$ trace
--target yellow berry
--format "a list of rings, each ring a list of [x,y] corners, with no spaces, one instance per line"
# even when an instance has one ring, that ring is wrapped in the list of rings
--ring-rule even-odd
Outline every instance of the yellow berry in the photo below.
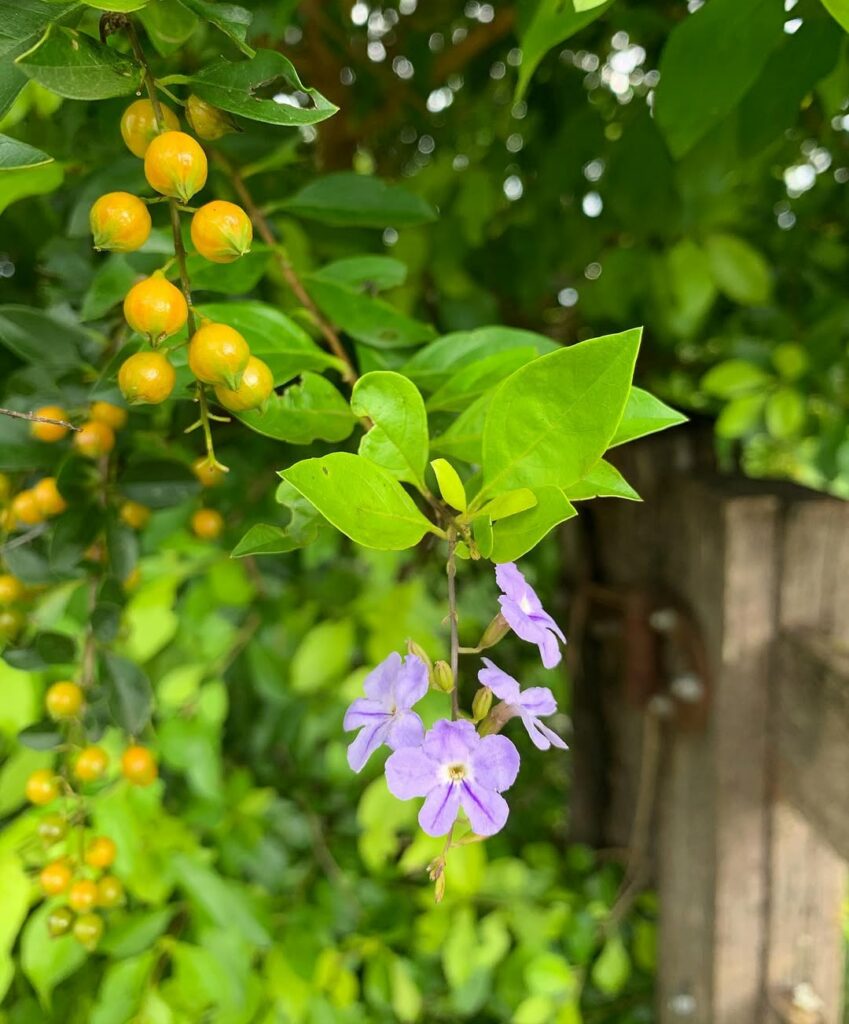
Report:
[[[8,573],[0,574],[0,605],[10,605],[20,600],[24,593],[24,586],[18,578]]]
[[[98,906],[107,909],[115,908],[123,904],[124,900],[124,892],[123,887],[119,879],[111,875],[105,875],[97,884],[97,890],[98,894],[97,899]]]
[[[156,273],[134,285],[126,295],[123,306],[125,318],[131,328],[156,343],[180,330],[186,323],[188,312],[186,301],[181,291],[167,280],[161,272]]]
[[[129,357],[121,366],[118,376],[119,387],[126,400],[132,404],[159,404],[167,400],[174,388],[176,380],[176,373],[165,355],[159,352],[140,352]]]
[[[7,641],[15,639],[25,626],[26,620],[23,614],[17,609],[10,608],[8,609],[0,609],[0,640]]]
[[[54,477],[43,477],[32,489],[36,503],[41,513],[46,517],[56,516],[64,512],[68,506],[58,489],[57,482]]]
[[[206,540],[215,540],[222,531],[224,523],[223,518],[220,513],[213,509],[203,508],[195,512],[191,521],[192,530],[199,539]]]
[[[91,406],[89,416],[91,420],[102,422],[106,424],[116,431],[121,429],[125,426],[128,415],[127,410],[122,407],[106,401],[95,401]]]
[[[125,192],[112,192],[101,196],[94,203],[90,212],[90,223],[95,249],[119,252],[134,252],[143,246],[149,237],[151,229],[151,218],[146,204],[136,196]]]
[[[214,141],[226,134],[237,130],[232,122],[219,110],[194,94],[190,94],[188,98],[185,113],[190,126],[197,136],[206,141]]]
[[[39,878],[40,886],[46,895],[55,896],[65,891],[72,880],[72,871],[66,860],[56,860],[46,865],[40,873]]]
[[[215,385],[215,395],[222,406],[232,412],[241,412],[255,409],[262,405],[272,393],[274,384],[272,373],[267,365],[257,357],[251,356],[244,370],[238,388],[231,389],[223,385]]]
[[[101,779],[108,767],[109,761],[107,753],[100,747],[93,745],[85,748],[80,752],[74,765],[73,771],[75,778],[82,782],[93,782]]]
[[[191,223],[191,239],[197,251],[209,261],[217,263],[230,263],[250,251],[253,234],[250,218],[241,207],[227,201],[215,200],[204,205],[194,214]]]
[[[143,158],[150,143],[159,132],[153,107],[149,99],[139,99],[132,103],[124,112],[121,119],[120,127],[122,138],[129,149],[136,157]],[[179,129],[179,120],[172,110],[160,103],[160,108],[165,128],[169,130]]]
[[[152,188],[164,195],[186,202],[205,185],[208,171],[206,155],[197,141],[181,131],[168,131],[155,137],[148,146],[144,159],[145,176]]]
[[[156,780],[158,773],[156,762],[149,749],[136,745],[127,748],[122,757],[121,767],[122,773],[129,783],[140,786],[148,786]]]
[[[74,448],[80,454],[88,458],[97,459],[109,454],[113,448],[115,443],[114,431],[105,423],[94,420],[90,420],[82,425],[79,430],[75,432],[73,439]]]
[[[85,861],[88,866],[99,870],[111,867],[115,860],[117,853],[117,846],[111,838],[104,836],[100,836],[93,839],[88,846],[85,855]]]
[[[59,791],[57,781],[53,772],[47,769],[39,769],[31,774],[26,783],[25,794],[28,801],[39,806],[45,805],[57,798]]]
[[[102,918],[97,913],[86,913],[79,916],[73,924],[73,935],[87,951],[94,951],[102,936],[104,927]]]
[[[97,887],[96,883],[88,879],[82,879],[73,883],[68,892],[68,901],[72,909],[80,914],[91,910],[97,905]]]
[[[192,373],[200,380],[206,383],[226,385],[233,388],[237,387],[250,358],[250,350],[243,336],[233,328],[221,323],[208,323],[203,326],[193,335],[189,345],[188,362]]]
[[[121,506],[119,515],[122,521],[128,526],[136,530],[140,530],[144,528],[150,519],[151,511],[149,508],[135,501],[127,501]]]
[[[74,718],[78,716],[84,704],[84,694],[80,686],[70,681],[59,681],[52,684],[47,691],[45,698],[45,706],[48,713],[53,720],[62,720]]]
[[[67,435],[69,428],[58,424],[33,421],[30,428],[32,436],[38,440],[45,442],[55,442],[61,440]],[[67,421],[68,417],[64,408],[56,405],[49,405],[35,409],[35,415],[49,419]]]
[[[10,509],[16,525],[22,525],[29,526],[36,525],[44,521],[44,516],[40,508],[35,493],[31,488],[18,493],[11,502]]]
[[[193,463],[192,468],[197,478],[203,487],[213,487],[221,484],[224,480],[226,475],[225,471],[211,464],[207,456],[201,456]]]

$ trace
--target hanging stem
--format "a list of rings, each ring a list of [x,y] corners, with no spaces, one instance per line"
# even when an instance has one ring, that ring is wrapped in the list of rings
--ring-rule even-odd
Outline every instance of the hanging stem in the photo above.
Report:
[[[459,666],[459,652],[458,619],[456,595],[456,550],[457,538],[456,529],[452,526],[448,526],[448,554],[447,567],[450,637],[450,666],[454,683],[451,693],[451,714],[452,720],[457,720],[459,716],[458,670]]]
[[[46,417],[33,413],[16,411],[4,407],[0,407],[0,415],[4,415],[12,418],[61,426],[77,432],[80,428],[65,420]]]
[[[298,300],[310,313],[329,348],[343,363],[343,378],[351,386],[357,382],[358,374],[355,366],[334,328],[322,315],[309,295],[291,263],[285,250],[275,238],[268,220],[257,206],[250,191],[241,175],[219,152],[213,152],[213,158],[229,178],[233,187],[243,204],[260,237],[273,250],[280,269],[288,285]]]
[[[181,290],[185,299],[188,312],[187,317],[188,339],[192,337],[196,331],[196,322],[192,301],[190,281],[187,270],[185,247],[183,243],[180,221],[180,205],[174,198],[168,197],[168,203],[175,253]],[[156,88],[156,82],[143,51],[134,25],[131,19],[127,18],[126,27],[135,58],[142,70],[144,84],[152,106],[157,126],[160,131],[164,128],[164,119]],[[214,449],[207,395],[203,383],[198,381],[197,389],[201,421],[206,445],[207,461],[210,466],[226,472],[227,468],[217,460]]]

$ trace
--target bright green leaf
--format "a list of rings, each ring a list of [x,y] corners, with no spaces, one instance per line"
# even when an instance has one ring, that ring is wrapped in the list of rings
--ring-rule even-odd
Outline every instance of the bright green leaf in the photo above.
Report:
[[[235,414],[236,418],[258,433],[294,444],[307,444],[319,439],[332,442],[342,441],[352,433],[355,423],[348,404],[335,386],[325,378],[315,373],[304,372],[300,382],[289,385],[282,394],[273,393],[263,408]]]
[[[594,985],[604,994],[608,996],[615,996],[622,990],[630,975],[631,968],[630,959],[620,936],[616,935],[608,939],[600,955],[593,965],[591,973],[591,979]]]
[[[370,419],[373,425],[366,432],[360,442],[359,453],[390,472],[396,479],[413,484],[420,490],[425,490],[424,477],[428,452],[428,428],[424,402],[416,386],[402,375],[388,371],[377,371],[366,374],[357,381],[351,396],[351,409],[356,416]]]
[[[213,24],[233,41],[242,52],[251,57],[256,53],[246,42],[247,31],[252,21],[252,15],[250,11],[240,6],[224,2],[209,2],[209,0],[178,0],[182,5],[203,20]]]
[[[624,412],[609,447],[614,447],[630,441],[686,422],[687,417],[669,406],[645,390],[634,386],[630,390]]]
[[[787,387],[782,387],[768,397],[764,412],[766,425],[770,434],[777,439],[784,440],[797,436],[804,425],[806,417],[806,408],[804,396],[797,390]]]
[[[565,493],[569,500],[573,502],[601,497],[613,497],[637,501],[641,500],[638,494],[624,478],[617,468],[604,460],[600,460],[583,479],[565,489]]]
[[[493,526],[493,545],[490,557],[496,563],[515,561],[534,547],[557,525],[577,515],[577,511],[565,496],[561,489],[553,487],[542,487],[535,491],[537,504],[529,509],[499,521]]]
[[[547,52],[569,38],[596,19],[609,7],[612,0],[607,0],[587,6],[588,0],[576,3],[571,0],[537,0],[534,12],[520,36],[523,58],[520,68],[517,89],[517,99],[521,97],[538,65]]]
[[[725,234],[714,234],[705,239],[705,247],[717,285],[723,293],[733,300],[744,305],[765,305],[769,300],[772,286],[770,267],[764,257],[747,242],[736,236]]]
[[[444,459],[432,460],[431,466],[436,476],[441,496],[446,503],[458,511],[465,512],[467,507],[467,500],[464,485],[459,475],[452,465]]]
[[[772,379],[771,375],[755,364],[743,359],[729,359],[718,364],[706,373],[700,382],[701,389],[708,394],[725,399],[731,399],[757,391],[761,391]]]

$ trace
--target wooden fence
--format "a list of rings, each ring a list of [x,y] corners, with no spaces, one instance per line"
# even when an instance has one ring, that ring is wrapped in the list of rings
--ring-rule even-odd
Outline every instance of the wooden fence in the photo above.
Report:
[[[712,473],[696,430],[675,437],[651,439],[616,461],[645,502],[598,501],[566,563],[581,566],[570,585],[576,727],[574,828],[577,839],[630,850],[628,885],[656,884],[660,898],[658,1019],[663,1024],[841,1024],[845,945],[840,926],[849,851],[849,505],[802,489],[719,477]]]

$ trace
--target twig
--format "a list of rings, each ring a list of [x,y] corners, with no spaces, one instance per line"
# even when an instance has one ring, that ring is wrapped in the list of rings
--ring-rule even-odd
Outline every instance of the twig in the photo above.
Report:
[[[61,426],[71,430],[78,431],[80,428],[65,420],[46,417],[33,413],[15,411],[4,407],[0,407],[0,414],[13,418],[42,423]]]
[[[43,523],[36,526],[32,529],[0,546],[0,554],[24,545],[42,535],[47,529],[47,524]]]
[[[448,558],[446,567],[448,582],[448,591],[450,634],[450,664],[454,686],[451,692],[451,718],[456,721],[459,717],[459,699],[458,686],[459,652],[458,619],[456,593],[456,553],[457,535],[454,526],[448,526]]]
[[[256,204],[250,191],[240,173],[219,152],[213,152],[213,158],[228,176],[234,189],[244,206],[260,237],[273,251],[281,271],[288,285],[300,303],[308,310],[331,351],[344,364],[343,375],[346,382],[351,386],[357,381],[359,375],[354,364],[334,328],[323,316],[309,295],[283,248],[275,238],[268,221]]]

